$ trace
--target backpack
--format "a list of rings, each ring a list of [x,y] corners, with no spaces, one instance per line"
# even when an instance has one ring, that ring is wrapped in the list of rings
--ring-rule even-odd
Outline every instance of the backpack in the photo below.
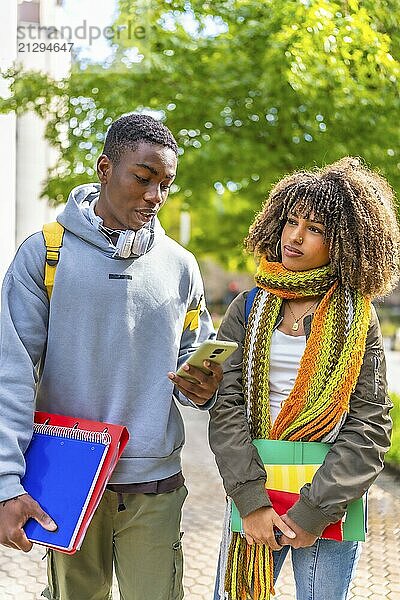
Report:
[[[47,224],[43,225],[42,231],[46,248],[46,255],[44,271],[44,282],[47,292],[49,300],[51,298],[56,270],[60,255],[60,250],[62,246],[64,233],[64,227],[57,222],[52,222]]]
[[[252,288],[248,293],[245,300],[245,326],[247,326],[248,320],[253,303],[256,295],[260,288],[256,286],[256,287]]]

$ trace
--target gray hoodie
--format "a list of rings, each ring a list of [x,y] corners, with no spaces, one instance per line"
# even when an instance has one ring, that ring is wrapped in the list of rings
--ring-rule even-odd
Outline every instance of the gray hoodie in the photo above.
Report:
[[[183,404],[197,406],[176,391],[167,376],[168,371],[175,371],[200,342],[214,335],[211,319],[204,307],[197,328],[183,330],[186,313],[198,305],[204,293],[199,268],[193,255],[167,236],[156,217],[151,224],[151,241],[145,254],[124,259],[114,257],[115,249],[91,221],[87,206],[98,197],[98,186],[94,184],[73,189],[63,213],[57,218],[65,229],[50,307],[44,283],[45,247],[42,232],[35,233],[20,246],[4,280],[2,294],[0,353],[0,501],[24,493],[20,482],[25,466],[23,455],[32,435],[33,411],[37,410],[126,425],[130,433],[130,441],[112,477],[114,483],[145,482],[169,477],[181,470],[180,455],[184,440],[183,422],[173,396]]]

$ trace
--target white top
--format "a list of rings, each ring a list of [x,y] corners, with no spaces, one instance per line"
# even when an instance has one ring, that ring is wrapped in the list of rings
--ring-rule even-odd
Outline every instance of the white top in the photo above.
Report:
[[[297,375],[301,358],[304,352],[306,344],[306,339],[305,335],[297,336],[292,336],[275,329],[272,335],[270,355],[270,372],[269,376],[271,421],[273,423],[280,411],[284,402],[288,397],[294,385]]]

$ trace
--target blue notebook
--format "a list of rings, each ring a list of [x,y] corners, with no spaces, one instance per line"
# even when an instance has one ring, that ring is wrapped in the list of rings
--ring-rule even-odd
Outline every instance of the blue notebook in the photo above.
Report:
[[[46,531],[35,519],[29,519],[23,528],[29,540],[67,551],[72,550],[94,488],[101,472],[102,465],[109,447],[109,435],[59,427],[53,428],[46,426],[49,433],[44,433],[43,425],[37,427],[25,454],[26,466],[26,473],[21,482],[24,488],[57,523],[58,529],[54,532]]]

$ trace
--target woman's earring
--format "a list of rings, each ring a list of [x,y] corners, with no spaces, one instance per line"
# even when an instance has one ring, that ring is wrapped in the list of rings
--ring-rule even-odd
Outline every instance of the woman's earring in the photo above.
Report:
[[[277,242],[275,250],[276,250],[276,254],[277,258],[280,258],[280,242],[281,244],[280,238]]]

